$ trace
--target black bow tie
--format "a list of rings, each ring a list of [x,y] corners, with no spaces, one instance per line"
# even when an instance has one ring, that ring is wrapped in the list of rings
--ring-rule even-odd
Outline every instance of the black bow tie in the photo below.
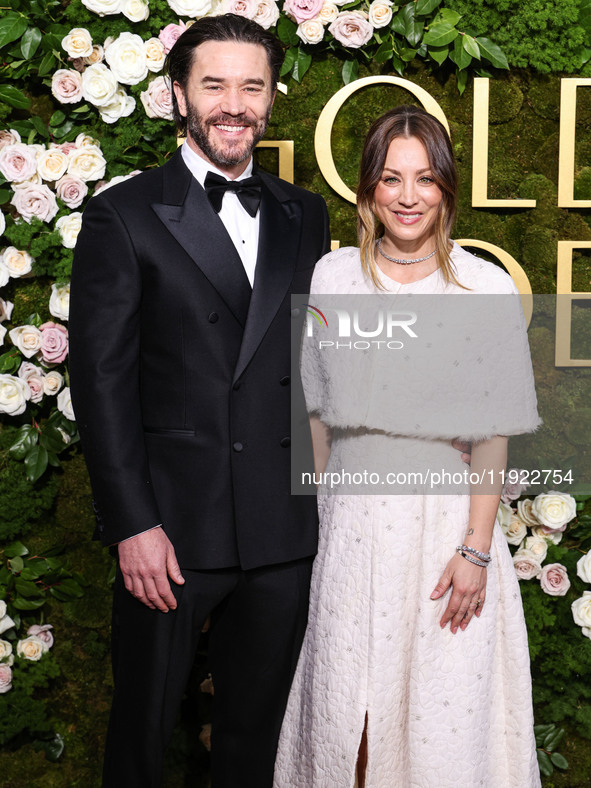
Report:
[[[209,171],[205,179],[204,188],[212,206],[218,214],[221,210],[224,194],[228,191],[232,191],[236,193],[241,204],[251,217],[255,217],[259,207],[261,199],[261,187],[262,183],[260,177],[256,175],[250,177],[242,180],[227,180],[223,177]]]

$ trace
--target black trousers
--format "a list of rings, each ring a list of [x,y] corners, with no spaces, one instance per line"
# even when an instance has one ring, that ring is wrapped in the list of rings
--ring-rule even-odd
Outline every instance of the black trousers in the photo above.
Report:
[[[270,788],[279,733],[291,683],[306,626],[312,557],[288,563],[245,571],[238,568],[206,571],[182,571],[186,583],[180,587],[171,582],[177,601],[177,610],[166,613],[150,610],[127,592],[119,572],[115,583],[113,613],[113,665],[115,688],[107,737],[102,788],[155,788],[161,784],[163,755],[172,733],[195,656],[200,633],[207,616],[211,614],[209,653],[214,686],[212,730],[212,788]]]

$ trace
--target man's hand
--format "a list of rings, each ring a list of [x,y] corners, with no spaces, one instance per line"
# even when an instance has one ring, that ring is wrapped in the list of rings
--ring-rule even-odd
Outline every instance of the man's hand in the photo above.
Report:
[[[168,576],[178,585],[185,583],[179,567],[172,544],[161,527],[157,527],[122,542],[118,546],[119,562],[126,588],[134,597],[151,609],[157,609],[163,612],[176,609],[177,604],[168,580]]]
[[[459,438],[455,438],[452,442],[452,447],[458,451],[462,452],[461,458],[466,464],[470,465],[471,461],[471,456],[472,444],[469,442],[460,440]]]

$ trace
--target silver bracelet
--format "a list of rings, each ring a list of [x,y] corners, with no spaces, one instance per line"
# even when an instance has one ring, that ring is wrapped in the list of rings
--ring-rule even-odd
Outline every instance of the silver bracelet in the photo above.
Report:
[[[485,553],[464,544],[463,544],[456,548],[457,552],[463,551],[467,552],[471,554],[485,563],[489,563],[491,560],[491,553]]]
[[[487,563],[476,558],[462,551],[459,551],[461,556],[470,562],[482,568],[487,568]]]

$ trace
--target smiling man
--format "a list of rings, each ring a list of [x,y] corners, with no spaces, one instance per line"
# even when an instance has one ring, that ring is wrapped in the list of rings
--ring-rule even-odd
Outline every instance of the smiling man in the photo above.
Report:
[[[243,17],[228,15],[198,20],[180,37],[167,58],[176,125],[187,139],[169,162],[101,193],[86,208],[75,254],[70,321],[72,394],[93,490],[98,534],[105,545],[116,546],[119,563],[113,605],[113,661],[115,688],[106,748],[103,784],[106,788],[160,786],[164,750],[172,732],[204,621],[211,615],[210,658],[215,687],[212,744],[212,788],[271,787],[277,738],[306,622],[311,563],[318,544],[315,499],[290,495],[290,293],[308,293],[313,266],[329,246],[328,216],[323,199],[253,168],[252,150],[266,131],[284,53],[276,37]]]

